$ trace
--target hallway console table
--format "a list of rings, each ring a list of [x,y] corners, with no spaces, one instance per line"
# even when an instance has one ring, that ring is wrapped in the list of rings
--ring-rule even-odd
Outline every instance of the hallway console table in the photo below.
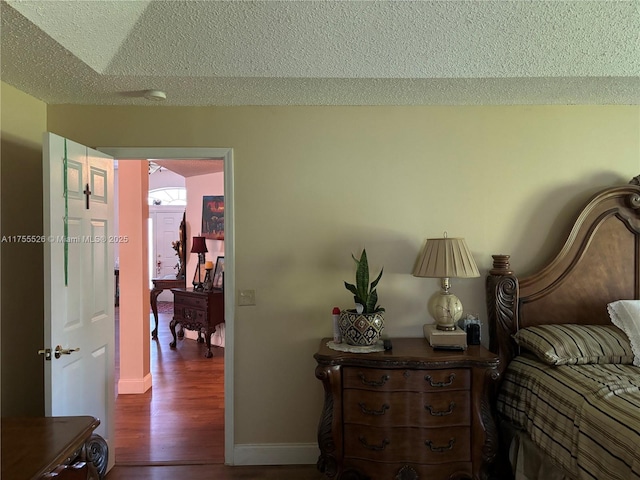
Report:
[[[170,277],[158,278],[152,278],[153,287],[150,293],[150,302],[152,311],[154,316],[155,324],[152,334],[152,339],[157,339],[158,329],[158,318],[157,299],[162,291],[175,288],[184,288],[186,285],[186,281],[184,277],[180,278],[169,276]]]
[[[170,348],[175,348],[177,340],[176,335],[176,325],[180,324],[182,328],[193,330],[198,332],[198,342],[206,342],[207,350],[205,356],[210,359],[213,355],[211,351],[211,336],[214,332],[216,324],[224,323],[224,291],[221,289],[215,289],[210,292],[195,291],[191,288],[187,289],[183,288],[175,288],[171,289],[174,294],[174,316],[170,323],[170,329],[173,336],[173,340],[170,344]],[[200,338],[202,333],[205,339]]]
[[[1,419],[1,477],[6,479],[43,480],[47,479],[68,480],[98,480],[105,476],[108,456],[107,445],[103,438],[92,433],[100,423],[99,419],[89,416],[71,416],[67,417],[7,417]]]

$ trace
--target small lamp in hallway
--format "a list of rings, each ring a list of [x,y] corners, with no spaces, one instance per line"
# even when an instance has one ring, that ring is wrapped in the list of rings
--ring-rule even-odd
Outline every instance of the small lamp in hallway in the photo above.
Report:
[[[199,291],[203,291],[203,285],[202,270],[201,266],[205,263],[204,255],[208,250],[206,246],[205,237],[201,236],[194,236],[192,242],[192,246],[191,253],[196,253],[198,256],[198,261],[194,275],[193,282],[194,290]]]

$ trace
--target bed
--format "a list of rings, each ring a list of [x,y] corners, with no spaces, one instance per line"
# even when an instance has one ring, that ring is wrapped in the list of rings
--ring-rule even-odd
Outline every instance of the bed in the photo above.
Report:
[[[514,477],[518,480],[594,479],[607,480],[640,478],[640,366],[640,277],[640,188],[637,176],[628,184],[605,189],[592,196],[576,218],[564,246],[551,262],[534,274],[521,279],[511,270],[509,255],[493,255],[493,264],[486,281],[490,347],[500,358],[500,378],[494,397],[495,412],[500,433],[501,451],[499,478]]]

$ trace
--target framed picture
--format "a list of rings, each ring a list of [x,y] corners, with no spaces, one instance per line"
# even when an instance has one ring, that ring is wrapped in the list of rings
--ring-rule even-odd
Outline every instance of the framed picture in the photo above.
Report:
[[[202,225],[201,233],[205,238],[217,240],[224,240],[224,196],[203,196]]]
[[[217,259],[213,275],[213,287],[215,288],[224,289],[224,256],[218,256]]]

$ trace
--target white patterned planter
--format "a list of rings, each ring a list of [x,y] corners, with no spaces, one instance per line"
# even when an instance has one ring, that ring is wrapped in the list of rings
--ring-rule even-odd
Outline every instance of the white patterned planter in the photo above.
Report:
[[[354,310],[350,309],[340,311],[339,327],[343,341],[350,345],[367,346],[375,344],[378,340],[384,328],[384,318],[382,312],[366,314],[359,314]]]

